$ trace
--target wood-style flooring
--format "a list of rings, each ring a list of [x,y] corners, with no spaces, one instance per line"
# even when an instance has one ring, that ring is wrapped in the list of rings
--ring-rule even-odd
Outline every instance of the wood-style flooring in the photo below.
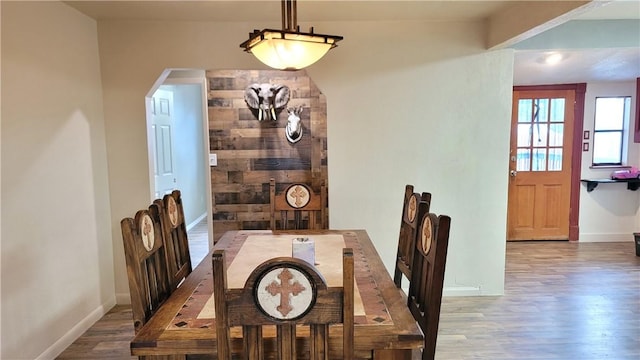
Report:
[[[463,359],[518,360],[636,360],[640,359],[640,257],[635,256],[634,242],[614,243],[573,243],[552,241],[548,242],[519,242],[507,243],[505,283],[505,295],[496,297],[444,297],[436,355],[436,360]],[[129,355],[129,341],[133,336],[130,307],[116,306],[64,352],[57,359],[136,359]]]

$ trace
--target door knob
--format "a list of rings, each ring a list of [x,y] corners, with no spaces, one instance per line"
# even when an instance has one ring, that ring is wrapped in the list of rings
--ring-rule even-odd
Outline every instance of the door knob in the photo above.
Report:
[[[515,177],[517,175],[517,171],[515,170],[510,170],[510,175],[511,177]]]

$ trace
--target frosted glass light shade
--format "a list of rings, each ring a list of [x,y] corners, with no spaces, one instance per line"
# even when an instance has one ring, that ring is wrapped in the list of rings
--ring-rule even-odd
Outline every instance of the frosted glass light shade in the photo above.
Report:
[[[251,36],[249,40],[240,45],[245,51],[250,52],[263,63],[273,68],[283,70],[296,70],[304,68],[314,63],[324,56],[330,49],[336,46],[336,42],[342,40],[342,37],[309,33],[304,33],[282,30],[272,30],[268,29],[258,32],[254,32]]]

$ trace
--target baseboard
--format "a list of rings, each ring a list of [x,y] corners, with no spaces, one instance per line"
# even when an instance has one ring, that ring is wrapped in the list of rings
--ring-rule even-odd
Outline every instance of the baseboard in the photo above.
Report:
[[[585,233],[579,235],[579,242],[634,242],[634,237],[633,233],[604,234],[583,234]]]
[[[127,305],[131,304],[131,300],[130,295],[129,293],[116,293],[116,304],[121,305]]]
[[[115,298],[111,298],[103,304],[99,306],[77,324],[51,346],[38,356],[35,360],[43,360],[54,359],[66,349],[77,339],[82,335],[111,309],[116,305]]]
[[[206,218],[207,214],[206,212],[200,216],[195,220],[189,224],[186,225],[187,232],[188,231],[192,229],[192,228],[198,224],[204,219]]]
[[[480,287],[464,286],[456,286],[452,287],[443,287],[443,296],[459,297],[464,296],[479,296],[483,295],[481,291]]]

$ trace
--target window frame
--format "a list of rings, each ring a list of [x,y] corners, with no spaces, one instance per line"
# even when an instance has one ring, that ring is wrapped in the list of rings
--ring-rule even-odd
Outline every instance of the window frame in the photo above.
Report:
[[[621,167],[625,166],[626,157],[625,150],[628,146],[628,141],[627,137],[631,119],[631,96],[627,95],[619,95],[617,96],[596,96],[594,103],[593,137],[592,151],[591,158],[592,167],[596,168],[599,167]],[[597,130],[597,115],[598,99],[624,99],[623,103],[621,127],[620,129],[615,129]],[[601,134],[604,133],[619,133],[620,139],[619,162],[595,162],[596,146],[596,142],[597,134]]]
[[[636,79],[636,89],[635,100],[636,104],[635,113],[635,121],[634,138],[634,142],[636,143],[640,143],[640,99],[639,101],[640,95],[640,77],[639,77],[637,78]]]

